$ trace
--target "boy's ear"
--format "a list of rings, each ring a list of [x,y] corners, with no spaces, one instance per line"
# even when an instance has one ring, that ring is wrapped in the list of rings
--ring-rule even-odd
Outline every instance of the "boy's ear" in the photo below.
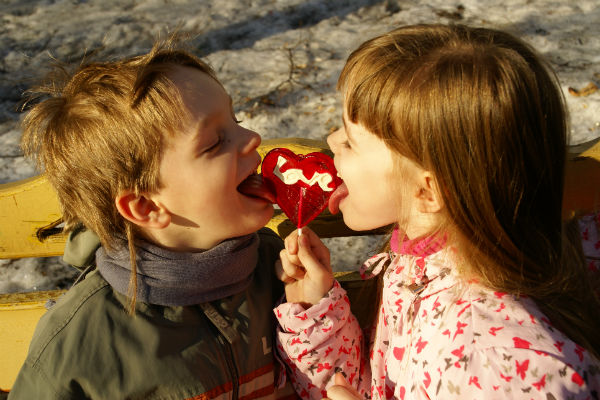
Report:
[[[156,229],[161,229],[167,227],[171,221],[171,214],[165,209],[145,195],[142,194],[138,195],[131,191],[123,191],[116,197],[115,202],[118,211],[124,218],[137,225],[143,228]]]
[[[417,206],[419,212],[426,213],[438,213],[443,207],[443,203],[437,182],[434,176],[428,171],[422,171],[419,180],[418,190],[416,196]]]

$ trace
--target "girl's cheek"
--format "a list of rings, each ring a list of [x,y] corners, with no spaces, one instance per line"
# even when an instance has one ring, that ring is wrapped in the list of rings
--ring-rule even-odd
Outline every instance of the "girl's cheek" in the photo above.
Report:
[[[341,158],[338,158],[334,159],[335,163],[334,164],[336,168],[338,176],[339,176],[343,179],[344,179],[345,173],[346,168],[345,168],[344,164],[341,160]]]

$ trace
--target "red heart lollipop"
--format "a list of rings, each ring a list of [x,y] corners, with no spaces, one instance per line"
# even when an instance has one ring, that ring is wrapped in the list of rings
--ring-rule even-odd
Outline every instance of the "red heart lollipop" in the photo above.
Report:
[[[274,148],[264,157],[261,169],[262,176],[268,186],[275,194],[276,202],[287,216],[298,228],[302,228],[320,214],[327,205],[330,196],[342,181],[338,176],[332,158],[325,154],[316,152],[305,155],[298,155],[286,148]]]

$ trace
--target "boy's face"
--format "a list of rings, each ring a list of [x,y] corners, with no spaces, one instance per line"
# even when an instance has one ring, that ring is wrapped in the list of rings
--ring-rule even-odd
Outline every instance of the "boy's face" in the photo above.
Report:
[[[184,121],[182,131],[171,137],[165,137],[166,144],[160,166],[160,177],[163,187],[150,197],[170,214],[171,222],[167,227],[150,235],[162,246],[181,251],[196,251],[210,248],[226,239],[252,233],[265,225],[273,214],[273,206],[267,199],[246,195],[238,191],[238,186],[254,174],[262,160],[256,150],[262,140],[258,134],[237,124],[232,108],[231,99],[222,87],[213,79],[196,68],[177,66],[167,75],[176,85],[189,112],[189,117]]]

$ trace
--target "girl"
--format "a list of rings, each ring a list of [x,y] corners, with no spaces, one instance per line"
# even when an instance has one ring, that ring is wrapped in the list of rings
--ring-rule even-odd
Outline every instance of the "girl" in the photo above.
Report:
[[[287,302],[275,309],[282,329],[278,334],[280,353],[291,368],[293,382],[302,398],[392,398],[405,399],[454,398],[598,398],[600,391],[600,303],[591,286],[579,248],[567,239],[561,218],[563,183],[567,138],[566,118],[561,91],[551,70],[526,43],[502,31],[461,26],[418,25],[400,28],[364,43],[350,55],[337,85],[344,97],[343,127],[328,138],[338,171],[345,183],[331,196],[330,210],[342,210],[346,225],[358,231],[396,224],[386,252],[370,258],[363,267],[364,276],[378,276],[381,292],[376,323],[369,336],[370,352],[362,351],[362,335],[344,292],[332,276],[327,249],[312,232],[287,238],[279,277],[286,283]]]

